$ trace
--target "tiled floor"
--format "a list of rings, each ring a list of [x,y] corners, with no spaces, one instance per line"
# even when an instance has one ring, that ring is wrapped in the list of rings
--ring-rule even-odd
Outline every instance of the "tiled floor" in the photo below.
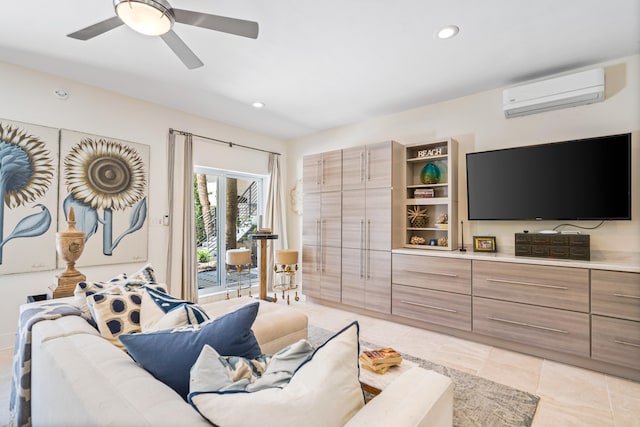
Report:
[[[358,320],[361,327],[361,337],[367,341],[393,346],[399,351],[487,378],[491,380],[539,395],[541,400],[533,423],[533,427],[590,427],[640,427],[640,383],[630,381],[538,358],[496,348],[424,330],[352,313],[308,302],[291,303],[292,308],[302,310],[308,315],[312,324],[331,330],[338,330],[353,320]],[[0,350],[0,426],[7,424],[12,349]]]

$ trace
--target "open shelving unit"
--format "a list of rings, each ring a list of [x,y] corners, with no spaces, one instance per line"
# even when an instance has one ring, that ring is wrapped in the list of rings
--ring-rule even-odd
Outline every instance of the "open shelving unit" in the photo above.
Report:
[[[415,248],[441,250],[452,250],[458,247],[457,238],[457,144],[455,140],[448,138],[405,146],[405,162],[406,172],[404,214],[405,218],[404,247]],[[421,178],[423,170],[430,162],[439,172],[439,179],[429,181],[425,183]],[[422,219],[412,220],[409,211],[418,212],[426,212],[428,219]],[[443,217],[447,217],[447,223],[442,222]],[[425,196],[424,192],[431,193]]]

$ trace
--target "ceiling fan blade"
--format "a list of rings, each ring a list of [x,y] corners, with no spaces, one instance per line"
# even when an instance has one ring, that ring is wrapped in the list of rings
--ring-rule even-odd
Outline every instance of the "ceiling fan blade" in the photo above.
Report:
[[[176,22],[227,33],[245,37],[256,39],[258,35],[259,28],[256,22],[215,15],[179,9],[173,9]]]
[[[97,23],[75,32],[67,35],[68,37],[80,40],[87,40],[97,36],[124,24],[117,16],[113,17]]]
[[[160,36],[185,65],[187,68],[192,69],[197,68],[204,65],[201,61],[185,43],[179,37],[174,31],[170,30],[170,31]]]

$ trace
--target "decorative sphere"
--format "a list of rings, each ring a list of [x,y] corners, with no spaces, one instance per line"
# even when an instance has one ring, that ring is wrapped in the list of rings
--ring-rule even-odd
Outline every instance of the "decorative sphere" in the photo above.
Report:
[[[421,172],[420,179],[423,184],[435,184],[440,181],[441,173],[439,169],[435,164],[431,163],[427,163],[423,168]]]

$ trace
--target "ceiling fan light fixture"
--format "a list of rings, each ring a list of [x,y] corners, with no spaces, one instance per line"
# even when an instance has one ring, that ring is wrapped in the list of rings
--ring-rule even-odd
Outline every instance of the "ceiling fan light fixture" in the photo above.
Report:
[[[175,21],[171,7],[165,0],[113,0],[116,14],[124,23],[135,31],[145,35],[154,36],[162,35],[170,31]]]

